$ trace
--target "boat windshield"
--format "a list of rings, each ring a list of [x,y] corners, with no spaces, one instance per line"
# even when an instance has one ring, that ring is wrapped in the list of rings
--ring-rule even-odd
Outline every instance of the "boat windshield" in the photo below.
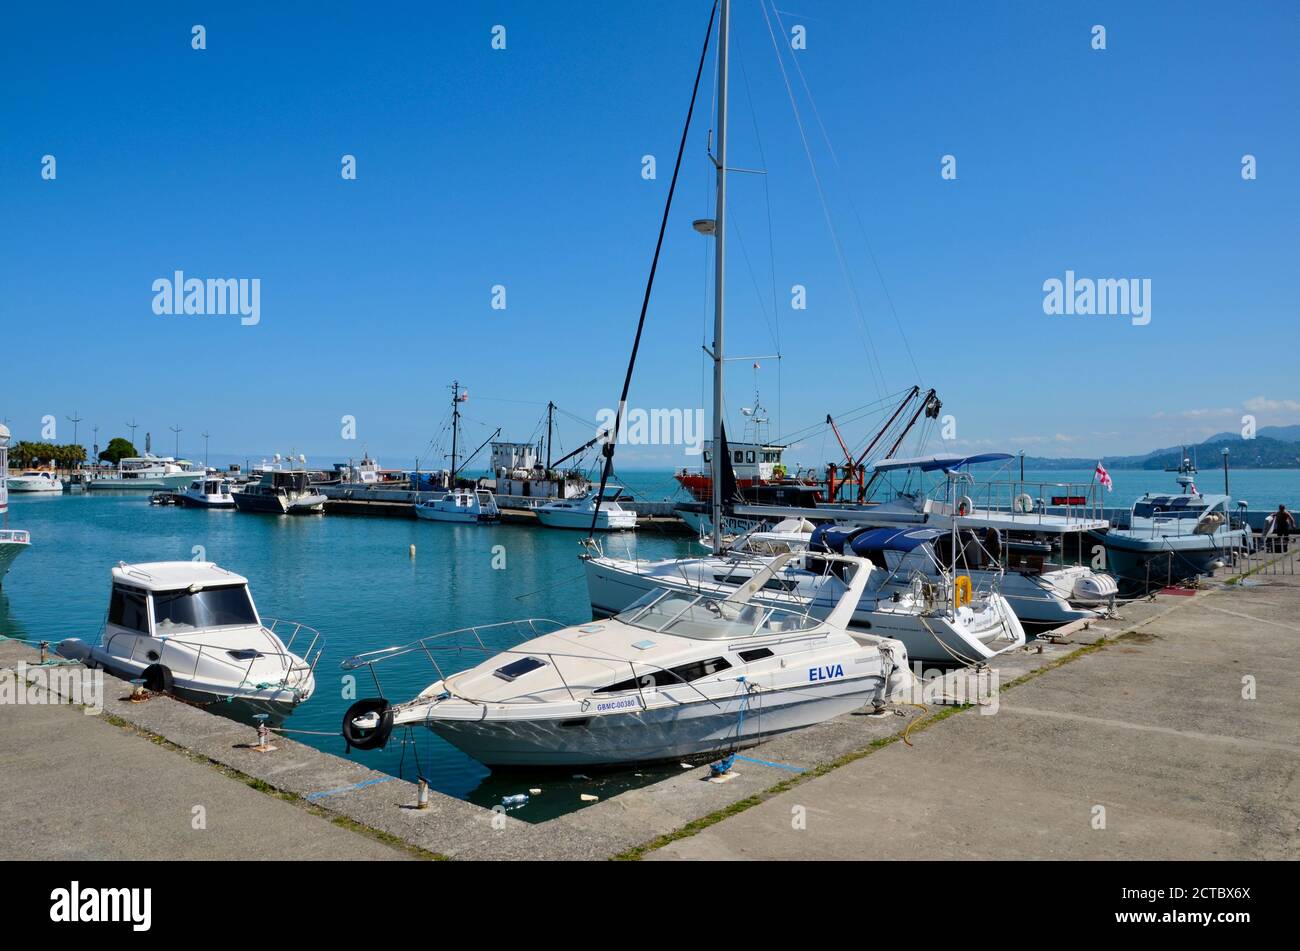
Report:
[[[654,590],[645,595],[617,616],[617,620],[644,630],[698,639],[722,639],[790,633],[813,629],[823,622],[798,612],[751,603],[733,603],[705,596],[664,590]]]
[[[1185,497],[1176,496],[1172,497],[1159,497],[1148,500],[1140,500],[1133,506],[1133,518],[1164,519],[1196,519],[1205,511],[1207,506]]]
[[[193,592],[187,589],[153,592],[155,628],[157,634],[182,634],[216,627],[258,625],[258,620],[247,588],[241,584],[203,589]]]

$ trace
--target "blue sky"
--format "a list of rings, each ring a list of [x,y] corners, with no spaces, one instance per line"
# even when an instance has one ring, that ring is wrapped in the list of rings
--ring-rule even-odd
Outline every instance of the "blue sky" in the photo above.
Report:
[[[322,465],[369,449],[390,465],[408,465],[437,432],[453,377],[470,388],[466,439],[530,436],[547,400],[591,422],[617,398],[709,6],[708,0],[637,3],[527,2],[348,5],[232,3],[40,4],[10,9],[0,62],[0,267],[6,367],[1,413],[19,438],[38,438],[41,417],[80,415],[106,439],[134,418],[169,452],[179,424],[183,453],[200,456],[206,428],[214,457],[300,450]],[[1250,410],[1262,424],[1300,421],[1300,395],[1291,377],[1300,297],[1300,125],[1300,8],[1293,4],[907,3],[783,0],[774,30],[806,27],[806,50],[782,49],[852,285],[842,275],[759,0],[734,0],[731,164],[768,173],[732,176],[728,351],[784,359],[732,363],[727,394],[734,430],[757,382],[778,434],[802,429],[919,382],[937,387],[956,423],[955,448],[1023,449],[1038,456],[1134,453],[1235,428]],[[631,396],[634,407],[704,407],[710,245],[689,223],[710,213],[711,174],[704,151],[712,103],[712,83],[702,93]],[[188,277],[261,279],[261,321],[154,315],[152,283],[180,268]],[[1151,321],[1043,314],[1044,280],[1078,276],[1152,280]],[[649,466],[685,462],[677,447],[648,447],[619,457]],[[818,430],[796,452],[804,463],[835,459],[834,443]],[[357,417],[357,441],[340,439],[341,416]],[[563,438],[572,447],[589,435],[567,418]],[[342,155],[357,156],[357,180],[340,177]],[[792,285],[807,287],[807,310],[790,308]],[[1258,179],[1242,180],[1242,155],[1256,156]],[[941,177],[941,156],[956,156],[957,180]],[[207,49],[191,49],[192,25],[206,27]],[[658,179],[642,179],[643,155],[657,157]],[[1091,49],[1093,24],[1106,26],[1106,50]],[[491,309],[494,284],[506,286],[506,310]],[[56,156],[57,179],[41,179],[45,154]],[[506,50],[490,47],[495,24],[506,26]]]

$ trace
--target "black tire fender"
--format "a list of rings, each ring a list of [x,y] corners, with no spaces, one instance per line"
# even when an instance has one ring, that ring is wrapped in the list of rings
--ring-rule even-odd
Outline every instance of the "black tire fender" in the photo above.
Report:
[[[385,746],[392,732],[394,724],[394,714],[391,704],[382,698],[369,698],[358,701],[349,707],[343,718],[342,733],[348,752],[355,748],[363,751],[381,748]],[[357,718],[372,713],[379,714],[379,724],[373,728],[358,727],[353,721]]]

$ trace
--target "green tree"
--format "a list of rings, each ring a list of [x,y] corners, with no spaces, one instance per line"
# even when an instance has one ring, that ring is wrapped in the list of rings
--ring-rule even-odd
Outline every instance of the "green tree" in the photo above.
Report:
[[[135,457],[139,455],[135,447],[128,439],[121,437],[113,437],[108,445],[99,455],[98,459],[116,466],[122,458]]]

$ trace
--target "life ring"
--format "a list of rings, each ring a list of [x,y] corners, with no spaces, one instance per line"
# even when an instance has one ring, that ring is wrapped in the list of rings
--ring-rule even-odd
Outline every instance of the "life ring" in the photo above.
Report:
[[[958,516],[968,516],[972,511],[974,506],[973,501],[969,496],[964,495],[958,500],[957,511]]]
[[[389,738],[393,728],[394,714],[390,702],[381,698],[371,698],[358,701],[351,706],[343,716],[342,731],[348,753],[354,748],[361,750],[370,750],[383,747]],[[353,721],[368,714],[378,714],[377,726],[370,728],[357,726]]]
[[[1034,500],[1028,493],[1021,493],[1014,498],[1013,505],[1013,510],[1018,513],[1025,514],[1032,513],[1034,509]]]
[[[159,663],[155,663],[145,668],[141,676],[145,687],[153,693],[171,693],[174,685],[173,675],[169,668]]]
[[[970,577],[965,575],[960,575],[955,578],[954,586],[955,590],[955,605],[959,608],[970,603],[973,595],[973,587]]]

